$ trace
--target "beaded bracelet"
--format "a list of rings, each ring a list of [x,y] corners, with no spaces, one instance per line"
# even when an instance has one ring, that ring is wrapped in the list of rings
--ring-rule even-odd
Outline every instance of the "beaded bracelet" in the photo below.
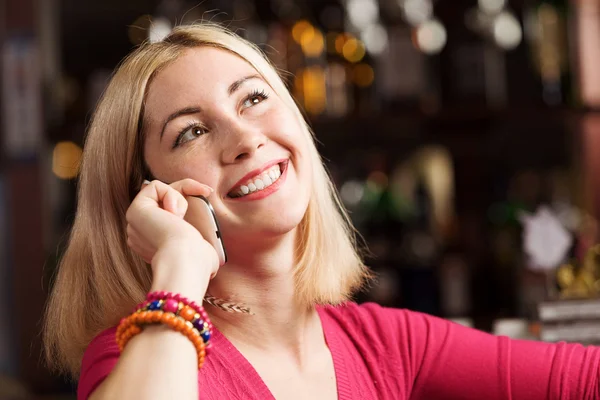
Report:
[[[162,292],[153,292],[148,294],[145,302],[138,304],[133,312],[161,310],[179,315],[187,321],[191,322],[195,328],[199,331],[206,344],[210,346],[209,341],[213,331],[213,326],[204,308],[182,296],[168,292],[160,291]]]
[[[152,302],[150,301],[162,300],[164,301],[173,300],[188,306],[195,310],[201,316],[203,320],[208,322],[210,331],[213,327],[205,310],[202,306],[197,304],[196,302],[192,301],[185,297],[178,294],[164,291],[157,291],[155,292],[151,292],[147,294],[146,300]]]
[[[161,311],[171,313],[176,315],[191,323],[193,326],[199,333],[206,345],[209,345],[209,341],[212,335],[212,325],[205,312],[203,312],[204,317],[191,307],[173,299],[169,299],[167,300],[154,300],[150,302],[143,303],[135,312],[137,313],[147,311]]]
[[[199,370],[203,366],[206,354],[205,349],[205,340],[191,322],[186,320],[182,317],[169,312],[156,310],[152,311],[144,311],[136,312],[121,320],[116,333],[116,340],[121,353],[131,338],[140,333],[143,325],[154,324],[164,324],[181,333],[189,339],[195,347],[198,358],[198,366]]]

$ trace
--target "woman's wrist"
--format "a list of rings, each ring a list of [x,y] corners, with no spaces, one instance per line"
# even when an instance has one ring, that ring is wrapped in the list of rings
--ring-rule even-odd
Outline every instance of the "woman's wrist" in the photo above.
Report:
[[[207,263],[209,257],[204,257],[198,249],[191,248],[193,245],[178,243],[169,246],[165,246],[156,253],[152,260],[153,278],[151,291],[164,291],[178,293],[200,304],[201,305],[209,283],[212,268]]]

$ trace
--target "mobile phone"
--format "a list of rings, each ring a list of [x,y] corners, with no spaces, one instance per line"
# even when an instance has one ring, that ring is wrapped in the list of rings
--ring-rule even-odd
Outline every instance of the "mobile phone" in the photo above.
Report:
[[[184,219],[191,224],[200,232],[204,239],[208,241],[215,249],[219,258],[219,266],[224,265],[227,261],[227,256],[221,234],[220,227],[213,208],[208,200],[203,196],[187,196],[188,206]]]

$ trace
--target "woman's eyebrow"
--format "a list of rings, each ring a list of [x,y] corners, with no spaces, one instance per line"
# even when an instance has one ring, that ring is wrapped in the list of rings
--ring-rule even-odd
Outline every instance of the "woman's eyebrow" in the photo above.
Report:
[[[254,75],[249,75],[240,79],[239,79],[234,82],[229,86],[228,91],[229,96],[231,96],[236,91],[246,82],[250,80],[255,79],[263,80],[261,76],[257,74],[252,74]]]
[[[160,133],[160,139],[161,141],[164,134],[164,133],[169,122],[173,121],[173,120],[185,115],[196,114],[201,112],[201,108],[199,107],[187,107],[182,109],[181,109],[174,112],[168,116],[164,123]]]

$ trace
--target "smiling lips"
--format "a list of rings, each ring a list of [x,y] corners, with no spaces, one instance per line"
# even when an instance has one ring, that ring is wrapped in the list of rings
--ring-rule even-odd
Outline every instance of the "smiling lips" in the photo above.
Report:
[[[277,161],[267,164],[265,169],[263,169],[259,174],[251,173],[252,177],[244,179],[239,183],[229,192],[228,196],[232,198],[242,198],[257,192],[263,191],[276,183],[282,183],[279,182],[287,164],[287,160],[283,161]]]

